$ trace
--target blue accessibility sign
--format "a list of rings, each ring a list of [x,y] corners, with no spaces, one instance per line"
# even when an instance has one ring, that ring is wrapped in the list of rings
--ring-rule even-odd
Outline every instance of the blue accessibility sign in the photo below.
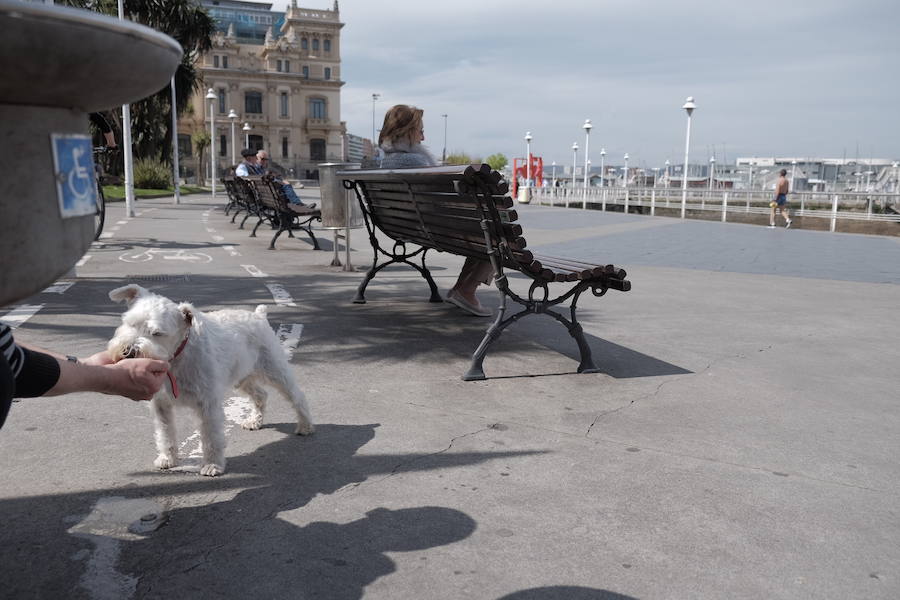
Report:
[[[61,218],[67,218],[95,214],[99,201],[92,154],[92,141],[89,136],[77,134],[51,134],[51,140]]]

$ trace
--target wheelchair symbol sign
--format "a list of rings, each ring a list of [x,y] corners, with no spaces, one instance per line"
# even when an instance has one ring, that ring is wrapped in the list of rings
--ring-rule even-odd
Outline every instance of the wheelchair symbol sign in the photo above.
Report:
[[[98,198],[94,170],[91,140],[90,136],[75,134],[51,134],[51,141],[61,218],[67,218],[94,214],[97,208]]]

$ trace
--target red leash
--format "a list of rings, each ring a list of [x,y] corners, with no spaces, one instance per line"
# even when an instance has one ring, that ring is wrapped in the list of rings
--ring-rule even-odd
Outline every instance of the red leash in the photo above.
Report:
[[[173,395],[176,399],[178,396],[178,389],[175,377],[171,372],[172,371],[167,371],[167,375],[170,382],[172,389]],[[179,356],[185,347],[188,340],[189,335],[189,331],[180,345],[177,349],[172,359],[173,360]]]

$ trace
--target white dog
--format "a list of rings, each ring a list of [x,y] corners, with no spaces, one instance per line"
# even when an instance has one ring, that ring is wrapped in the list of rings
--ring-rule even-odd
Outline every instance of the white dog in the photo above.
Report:
[[[113,361],[134,357],[146,357],[170,361],[169,383],[152,398],[150,406],[155,418],[155,438],[159,455],[153,465],[165,470],[177,464],[176,434],[174,423],[174,406],[188,406],[199,415],[203,462],[200,473],[210,477],[225,471],[224,399],[229,390],[238,389],[253,399],[252,414],[241,425],[248,430],[261,427],[267,394],[261,384],[269,384],[281,393],[295,408],[298,418],[296,433],[306,435],[315,431],[304,394],[293,379],[285,354],[267,320],[265,306],[261,305],[253,312],[245,310],[225,310],[203,313],[186,303],[179,304],[136,285],[128,285],[111,291],[108,296],[116,302],[127,301],[128,309],[107,348]]]

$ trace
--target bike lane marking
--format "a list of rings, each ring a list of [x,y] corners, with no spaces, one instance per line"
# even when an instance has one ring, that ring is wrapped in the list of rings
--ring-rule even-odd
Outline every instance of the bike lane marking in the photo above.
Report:
[[[80,267],[82,266],[92,258],[92,255],[86,254],[75,264],[76,267]]]
[[[266,285],[273,297],[276,304],[293,307],[297,306],[289,292],[280,284],[276,283],[266,283]]]
[[[254,265],[241,265],[251,276],[264,278],[269,276]]]

